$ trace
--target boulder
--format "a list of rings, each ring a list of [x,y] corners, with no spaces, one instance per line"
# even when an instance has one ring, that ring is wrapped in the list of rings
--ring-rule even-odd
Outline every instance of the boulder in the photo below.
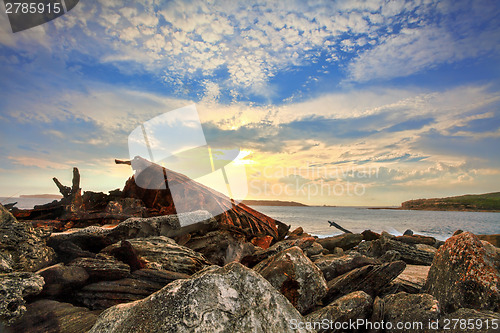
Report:
[[[304,321],[302,317],[283,295],[276,291],[270,283],[257,273],[237,263],[231,263],[221,268],[210,268],[190,279],[174,281],[159,291],[143,300],[131,303],[115,306],[102,313],[89,333],[146,332],[225,332],[229,333],[236,332],[314,332],[310,330],[294,330],[291,325]]]
[[[325,250],[318,242],[314,242],[309,246],[305,247],[303,250],[306,255],[310,258],[311,258],[314,256],[321,255]]]
[[[265,250],[266,249],[270,247],[273,240],[273,237],[268,235],[264,236],[260,236],[252,238],[251,242],[252,244],[261,248]]]
[[[453,312],[461,308],[470,308],[478,310],[500,311],[500,262],[498,253],[494,246],[486,246],[473,234],[469,232],[464,232],[448,239],[438,251],[430,269],[426,283],[423,290],[428,293],[434,295],[439,301],[445,313]]]
[[[243,257],[251,255],[255,252],[256,248],[251,242],[247,242],[245,236],[237,233],[220,230],[209,232],[201,236],[194,236],[184,245],[187,247],[197,252],[202,254],[213,264],[221,266],[234,261],[240,262]]]
[[[146,261],[146,268],[159,269],[183,273],[190,275],[206,266],[210,264],[204,256],[186,247],[177,245],[174,240],[164,236],[155,236],[157,237],[137,238],[128,240],[139,257]],[[103,249],[100,253],[108,254],[112,253],[114,249],[120,247],[120,243],[116,243]]]
[[[409,264],[422,265],[431,265],[436,249],[432,246],[421,244],[408,244],[392,239],[388,237],[382,237],[378,240],[372,241],[371,248],[372,254],[376,256],[380,246],[381,255],[390,250],[399,252],[402,261],[404,261]]]
[[[44,279],[39,275],[27,272],[12,272],[14,273],[0,274],[0,322],[10,324],[23,315],[26,310],[24,298],[31,295],[37,295],[42,291],[44,283]]]
[[[420,293],[422,289],[426,282],[430,266],[412,265],[407,265],[404,271],[397,277],[384,289],[385,293],[390,294],[394,294],[402,291],[413,294]]]
[[[86,271],[92,280],[115,280],[127,277],[130,273],[130,267],[122,262],[117,260],[110,256],[100,254],[95,258],[78,258],[69,263],[68,266],[80,267]]]
[[[344,296],[336,300],[330,304],[316,311],[311,313],[304,317],[304,322],[313,324],[318,323],[314,326],[318,333],[325,332],[346,332],[346,328],[341,326],[336,328],[334,324],[329,327],[322,327],[320,324],[326,321],[330,323],[347,323],[365,319],[370,315],[373,301],[371,296],[362,291],[355,291]],[[357,331],[362,331],[361,329]]]
[[[461,308],[454,312],[441,317],[440,322],[440,333],[448,332],[453,333],[461,333],[465,331],[464,326],[465,322],[466,332],[475,333],[498,333],[498,329],[500,325],[500,314],[490,311],[481,311],[465,308]],[[471,328],[466,326],[472,322],[473,324]],[[499,325],[494,325],[495,322]]]
[[[328,291],[324,300],[330,302],[342,296],[355,291],[360,290],[364,291],[374,298],[380,291],[385,286],[400,274],[405,269],[406,265],[403,261],[395,261],[395,262],[387,263],[380,265],[368,265],[358,268],[339,276],[328,282]]]
[[[290,248],[294,246],[298,246],[303,250],[310,246],[314,243],[316,239],[312,237],[306,237],[293,240],[284,240],[276,243],[270,247],[266,249],[257,249],[252,255],[246,256],[242,258],[241,263],[249,267],[252,267],[259,262],[264,260],[282,251]]]
[[[27,310],[23,317],[15,322],[6,329],[6,333],[28,332],[53,333],[76,333],[87,332],[96,322],[98,314],[83,307],[77,307],[71,304],[50,300],[43,299],[34,302],[26,306]]]
[[[91,226],[79,229],[71,229],[64,232],[57,233],[53,233],[48,240],[48,244],[54,248],[58,249],[60,244],[68,241],[74,243],[82,249],[94,252],[98,252],[105,247],[123,240],[156,236],[174,237],[196,231],[205,231],[213,230],[217,227],[217,223],[213,217],[206,211],[196,211],[183,214],[183,220],[192,220],[196,222],[183,227],[181,226],[178,215],[174,214],[172,215],[158,216],[146,218],[130,218],[122,222],[115,226]]]
[[[408,235],[398,236],[394,238],[395,240],[408,244],[424,244],[428,245],[433,246],[436,244],[436,240],[434,237],[419,235],[415,235],[411,234],[413,235]]]
[[[366,241],[370,241],[374,240],[379,239],[381,235],[378,233],[374,232],[370,230],[365,230],[361,233],[363,236],[363,240]]]
[[[0,274],[5,273],[9,273],[13,271],[12,267],[13,263],[10,255],[0,253]]]
[[[4,267],[2,270],[7,273],[10,269],[16,270],[33,272],[49,265],[55,260],[55,254],[54,250],[45,244],[44,235],[39,229],[35,229],[29,224],[23,221],[19,221],[8,211],[0,204],[0,253]]]
[[[73,289],[83,286],[88,279],[89,275],[84,268],[73,266],[66,266],[62,263],[61,263],[45,268],[36,272],[36,273],[44,278],[44,285],[41,295],[56,296],[68,293]]]
[[[440,312],[439,303],[432,295],[426,294],[408,294],[404,292],[399,292],[399,293],[387,296],[383,298],[383,319],[386,324],[386,332],[430,332],[428,325],[430,321],[435,321],[439,318]],[[402,329],[396,327],[397,323],[402,323],[409,326]]]
[[[326,293],[327,289],[327,285],[322,273],[303,252],[300,248],[296,246],[283,251],[261,262],[254,267],[254,270],[259,273],[266,279],[290,301],[297,309],[300,313],[304,313],[314,307],[317,301],[321,299]]]
[[[80,303],[92,309],[105,309],[118,304],[131,302],[142,299],[159,290],[174,280],[190,278],[185,274],[161,270],[142,269],[132,272],[128,278],[112,281],[102,281],[90,284],[77,291],[75,295],[75,300]]]
[[[363,240],[363,234],[357,234],[345,233],[340,235],[331,237],[321,238],[316,241],[322,245],[322,246],[332,252],[336,247],[342,248],[343,250],[347,250],[351,249],[357,245]]]
[[[331,280],[336,277],[357,268],[368,265],[380,264],[381,262],[376,259],[367,257],[362,255],[355,251],[351,251],[350,253],[339,257],[334,255],[327,255],[314,262],[317,267],[321,270],[324,276],[327,281]]]

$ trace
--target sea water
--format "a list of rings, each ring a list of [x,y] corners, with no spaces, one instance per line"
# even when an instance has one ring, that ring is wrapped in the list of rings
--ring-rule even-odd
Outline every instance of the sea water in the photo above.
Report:
[[[403,210],[385,209],[372,209],[360,207],[316,207],[312,206],[302,207],[262,206],[251,206],[256,210],[284,223],[291,225],[291,230],[300,226],[308,233],[322,237],[343,233],[334,227],[330,227],[328,221],[334,221],[344,228],[356,233],[368,229],[377,232],[386,231],[395,235],[402,235],[407,229],[411,229],[414,233],[431,236],[443,240],[451,236],[455,231],[459,229],[477,234],[500,234],[500,213],[480,212],[440,211]]]

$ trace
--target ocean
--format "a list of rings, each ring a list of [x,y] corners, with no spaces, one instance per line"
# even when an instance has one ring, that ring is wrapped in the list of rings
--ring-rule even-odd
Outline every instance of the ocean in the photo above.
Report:
[[[372,209],[357,207],[313,207],[251,206],[256,210],[284,223],[291,225],[291,230],[301,226],[306,232],[319,237],[326,237],[343,233],[334,227],[329,226],[328,220],[337,222],[341,226],[353,232],[361,232],[367,229],[377,232],[386,231],[395,235],[402,235],[406,229],[410,229],[416,233],[435,237],[440,240],[444,240],[448,238],[458,229],[478,234],[500,234],[500,213],[477,212],[441,211],[428,211],[381,209]]]
[[[361,232],[367,229],[377,232],[385,231],[397,235],[402,235],[406,229],[410,229],[419,234],[431,236],[441,240],[447,239],[458,229],[472,232],[476,234],[500,234],[500,213],[476,212],[441,211],[394,210],[390,209],[371,209],[359,207],[333,207],[309,206],[305,207],[275,206],[251,206],[256,210],[284,223],[291,225],[291,230],[301,226],[306,232],[319,237],[325,237],[340,234],[340,230],[329,226],[328,220],[336,222],[343,227],[353,232]],[[4,204],[18,201],[17,207],[23,209],[53,201],[53,199],[35,198],[0,198],[0,203]]]

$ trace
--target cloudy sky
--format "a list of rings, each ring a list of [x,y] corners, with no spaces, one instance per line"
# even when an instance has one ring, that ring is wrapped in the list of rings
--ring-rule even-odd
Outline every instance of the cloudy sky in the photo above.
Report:
[[[195,103],[208,141],[229,142],[241,148],[240,163],[246,166],[250,198],[295,200],[310,204],[351,205],[393,205],[414,198],[500,191],[500,4],[497,0],[445,1],[420,0],[408,1],[166,1],[82,0],[73,10],[49,23],[13,34],[2,1],[0,17],[0,196],[57,192],[52,176],[70,184],[72,166],[80,167],[83,190],[106,191],[121,187],[132,172],[127,166],[114,166],[114,158],[129,159],[127,137],[137,126],[163,113]]]

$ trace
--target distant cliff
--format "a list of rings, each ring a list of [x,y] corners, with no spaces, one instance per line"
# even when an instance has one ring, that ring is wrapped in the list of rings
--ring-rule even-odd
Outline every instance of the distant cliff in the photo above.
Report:
[[[308,206],[301,203],[292,201],[288,201],[270,200],[243,200],[242,203],[249,206]]]
[[[475,195],[466,195],[442,198],[422,199],[412,200],[401,203],[401,209],[414,210],[432,210],[455,211],[496,211],[500,212],[500,192],[496,192],[492,193]]]

